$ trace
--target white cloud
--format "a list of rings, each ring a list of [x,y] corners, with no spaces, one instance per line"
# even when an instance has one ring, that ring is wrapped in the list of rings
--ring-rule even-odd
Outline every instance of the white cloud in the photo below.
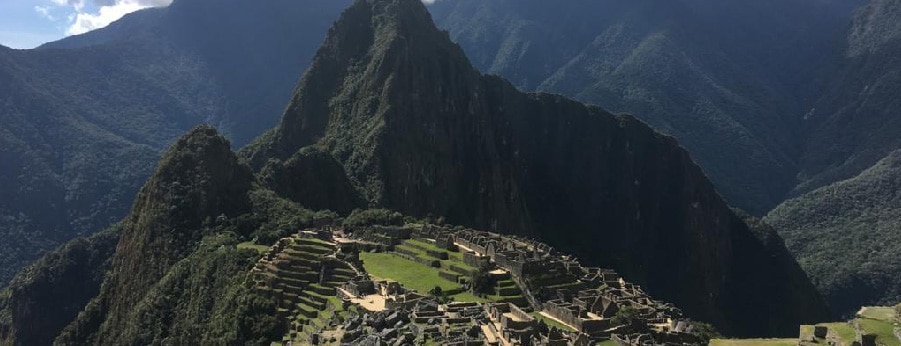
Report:
[[[47,19],[51,21],[56,21],[56,17],[54,16],[50,13],[50,8],[46,6],[35,6],[34,9],[38,14]]]
[[[126,14],[150,7],[166,6],[170,4],[172,0],[93,0],[92,4],[97,7],[96,11],[86,11],[86,0],[50,0],[61,6],[70,5],[76,12],[69,16],[70,26],[66,31],[66,35],[75,35],[82,34],[97,29],[105,27],[111,23],[121,18]]]
[[[71,12],[67,15],[69,26],[65,31],[66,35],[73,35],[82,34],[97,29],[105,27],[111,23],[121,18],[126,14],[150,7],[168,6],[173,0],[48,0],[52,3],[59,7],[71,7]],[[36,6],[34,10],[48,19],[55,21],[56,17],[52,16],[50,12],[50,8],[46,6]]]

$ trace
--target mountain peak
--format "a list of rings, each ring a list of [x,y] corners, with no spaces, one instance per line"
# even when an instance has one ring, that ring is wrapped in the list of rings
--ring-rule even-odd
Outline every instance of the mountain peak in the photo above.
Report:
[[[300,83],[273,139],[273,155],[285,159],[300,148],[314,143],[325,136],[340,141],[345,133],[336,128],[328,129],[330,99],[342,101],[347,105],[364,93],[370,97],[372,108],[340,109],[341,116],[360,120],[355,125],[376,130],[391,113],[387,107],[377,107],[398,100],[385,98],[397,90],[408,91],[427,86],[447,92],[451,87],[472,83],[480,75],[469,62],[462,50],[450,40],[448,34],[436,28],[426,7],[419,0],[358,0],[345,11],[329,31],[326,39]],[[350,75],[360,75],[359,82],[345,79]],[[259,168],[262,163],[254,159],[254,165]]]
[[[692,317],[711,322],[730,335],[796,334],[798,322],[818,320],[828,312],[820,297],[781,246],[766,247],[729,208],[691,158],[672,138],[661,135],[642,123],[555,95],[522,93],[500,77],[481,75],[447,34],[437,30],[425,8],[418,0],[357,0],[335,23],[287,108],[278,129],[262,137],[247,150],[253,164],[273,173],[269,182],[282,195],[301,203],[310,196],[330,194],[293,189],[312,176],[303,169],[303,160],[290,158],[304,148],[315,144],[338,161],[334,171],[343,173],[369,206],[390,209],[412,216],[438,215],[451,223],[535,237],[571,252],[590,263],[611,266],[657,295],[682,307]],[[341,200],[319,199],[321,208],[339,209]],[[761,327],[757,321],[779,315],[772,325]],[[775,294],[763,286],[778,281],[779,288]],[[775,279],[780,275],[792,281]]]
[[[104,284],[101,296],[106,300],[103,304],[110,307],[104,316],[106,320],[96,341],[100,343],[121,343],[116,341],[124,329],[119,325],[133,302],[139,301],[150,287],[174,264],[194,251],[203,237],[212,233],[220,218],[238,216],[252,209],[248,194],[254,178],[249,168],[240,164],[230,148],[230,142],[209,126],[198,126],[176,141],[164,155],[154,174],[141,189],[131,213],[125,220],[121,238],[112,262],[111,272]]]

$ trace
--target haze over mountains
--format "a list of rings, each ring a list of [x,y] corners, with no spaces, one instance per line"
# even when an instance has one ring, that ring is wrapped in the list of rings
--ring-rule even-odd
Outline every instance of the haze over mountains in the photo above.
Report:
[[[0,47],[0,235],[0,279],[5,283],[22,266],[65,241],[97,232],[124,217],[163,149],[195,124],[214,124],[236,150],[282,121],[241,153],[257,169],[257,179],[275,194],[312,210],[329,209],[344,214],[356,208],[389,207],[414,216],[439,215],[458,223],[537,236],[591,261],[611,266],[658,294],[736,335],[785,330],[799,319],[824,314],[807,281],[768,226],[742,221],[725,203],[768,218],[836,312],[845,314],[861,305],[898,299],[899,266],[893,262],[896,187],[893,151],[901,149],[901,26],[901,0],[720,2],[699,0],[623,2],[619,1],[445,0],[428,7],[443,35],[417,9],[390,31],[378,21],[397,18],[353,11],[347,24],[333,30],[298,90],[291,93],[335,19],[351,1],[242,1],[176,0],[172,7],[135,12],[107,28],[23,52]],[[42,261],[41,266],[60,267],[53,259],[77,257],[76,263],[102,261],[112,242],[110,235],[95,242],[81,241]],[[618,116],[556,96],[523,94],[514,89],[557,93],[632,116]],[[76,303],[68,302],[76,314],[98,290],[102,278],[94,277]],[[756,290],[774,292],[772,301],[734,298]],[[773,314],[786,317],[766,327],[749,322]],[[595,237],[610,245],[598,256]],[[72,268],[102,274],[95,264]],[[783,268],[777,273],[761,273],[756,267]],[[637,118],[678,141],[654,133]],[[475,69],[509,79],[481,76]],[[807,301],[808,310],[789,304]],[[240,264],[225,270],[237,274]]]

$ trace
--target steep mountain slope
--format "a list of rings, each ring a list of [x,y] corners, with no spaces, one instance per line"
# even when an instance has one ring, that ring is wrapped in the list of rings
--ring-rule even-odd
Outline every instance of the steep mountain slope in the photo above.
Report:
[[[253,186],[254,179],[249,168],[238,163],[228,141],[211,128],[200,126],[177,141],[161,160],[155,174],[144,186],[130,214],[121,224],[120,238],[99,291],[76,318],[70,318],[62,332],[48,328],[43,337],[55,338],[55,343],[64,345],[155,344],[265,344],[281,335],[281,325],[275,317],[275,303],[255,294],[247,283],[250,269],[260,256],[256,250],[235,247],[240,241],[260,236],[275,223],[285,229],[296,229],[323,216],[292,206]],[[30,344],[13,334],[7,341],[13,344]],[[22,327],[14,320],[9,330],[17,330]],[[65,296],[56,299],[67,301]]]
[[[648,289],[651,294],[676,303],[691,317],[711,322],[730,335],[796,334],[798,323],[829,317],[824,303],[772,230],[749,226],[727,206],[685,151],[671,138],[659,134],[630,116],[618,116],[553,95],[521,93],[505,80],[479,74],[445,32],[438,32],[424,6],[417,0],[359,0],[345,12],[334,27],[301,82],[279,126],[243,151],[249,162],[262,171],[283,171],[284,160],[312,145],[327,149],[342,166],[349,180],[370,205],[394,209],[413,216],[444,215],[449,222],[534,236],[579,256],[587,263],[611,266]]]
[[[837,312],[850,315],[860,306],[895,303],[901,299],[901,237],[898,231],[901,214],[901,151],[896,151],[855,178],[831,184],[784,203],[770,213],[767,219],[786,239],[787,245]]]
[[[55,251],[48,254],[19,273],[4,293],[0,293],[0,345],[49,345],[62,329],[71,322],[91,299],[97,295],[110,259],[118,243],[120,230],[118,225],[88,238],[79,238],[69,242]]]
[[[65,241],[104,228],[124,216],[142,182],[146,179],[163,149],[181,133],[200,123],[217,124],[240,146],[274,125],[330,23],[350,1],[313,0],[254,3],[239,1],[176,0],[169,8],[151,9],[132,14],[104,29],[52,43],[35,50],[0,50],[0,146],[0,237],[10,240],[0,245],[0,285],[4,285],[17,269]]]
[[[759,216],[784,199],[785,194],[796,185],[800,119],[811,93],[813,75],[826,60],[819,57],[829,54],[833,37],[845,28],[846,15],[854,0],[836,4],[802,0],[780,1],[724,2],[701,0],[657,1],[569,1],[562,3],[535,0],[519,1],[492,1],[462,0],[439,2],[431,8],[440,27],[447,29],[483,72],[501,74],[522,89],[556,92],[618,112],[630,112],[662,132],[675,136],[690,151],[730,203]]]
[[[839,180],[851,178],[873,165],[894,150],[901,148],[901,64],[901,0],[873,0],[856,12],[842,48],[838,50],[837,65],[831,70],[825,72],[830,80],[820,98],[805,118],[805,125],[810,133],[805,144],[800,177],[806,182],[796,190],[803,193]]]

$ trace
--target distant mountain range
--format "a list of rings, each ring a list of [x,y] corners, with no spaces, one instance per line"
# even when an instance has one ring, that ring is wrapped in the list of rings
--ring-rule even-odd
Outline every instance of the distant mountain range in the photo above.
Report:
[[[270,131],[242,152],[259,169],[259,181],[282,196],[312,209],[331,209],[343,213],[363,206],[388,206],[412,215],[440,215],[464,223],[540,236],[558,228],[577,229],[570,233],[558,232],[560,243],[583,255],[596,249],[587,245],[583,231],[617,213],[635,214],[637,221],[616,221],[615,227],[637,230],[634,237],[604,233],[606,238],[630,244],[596,258],[668,292],[677,270],[665,275],[650,269],[661,258],[633,258],[630,250],[665,238],[656,238],[657,232],[670,226],[691,240],[693,228],[735,215],[717,204],[716,210],[687,221],[691,210],[672,209],[656,214],[657,205],[634,205],[622,202],[656,200],[640,194],[660,194],[657,204],[690,200],[672,186],[705,186],[706,174],[727,203],[760,217],[791,197],[767,217],[837,312],[894,298],[893,281],[880,276],[901,276],[892,265],[868,267],[860,253],[881,253],[872,242],[845,249],[838,240],[851,230],[888,229],[856,214],[861,207],[843,205],[817,216],[833,224],[811,231],[796,204],[819,205],[827,202],[820,188],[857,176],[900,147],[901,0],[864,1],[766,0],[757,2],[668,1],[664,3],[572,0],[561,4],[542,0],[445,0],[428,7],[438,26],[462,47],[462,52],[439,45],[458,58],[467,55],[476,69],[511,81],[476,76],[465,59],[452,59],[437,67],[433,59],[416,64],[421,69],[399,73],[409,85],[388,78],[388,65],[364,64],[364,57],[345,51],[332,62],[321,62],[304,80],[319,81],[291,96],[328,28],[351,1],[304,0],[249,3],[239,1],[177,0],[168,8],[137,11],[107,28],[27,50],[0,49],[0,235],[10,240],[0,244],[0,279],[2,282],[43,253],[77,236],[87,236],[125,217],[141,185],[166,146],[196,124],[214,124],[238,149],[278,123],[278,116],[286,114],[278,130]],[[554,96],[522,96],[515,89],[558,93],[626,115],[616,121],[643,136],[639,142],[612,136],[614,124],[595,124],[597,115],[608,113]],[[838,272],[825,271],[811,260],[824,251],[855,265]],[[667,161],[677,144],[648,130],[636,118],[673,137],[693,155]],[[867,294],[854,295],[837,283],[860,278],[869,283]],[[685,303],[707,317],[718,303]],[[426,117],[436,107],[442,114],[459,114],[451,123]],[[861,189],[832,189],[846,202]],[[800,246],[812,233],[829,246]],[[627,144],[637,157],[621,155],[611,147]],[[427,75],[447,83],[425,90]],[[596,161],[578,162],[583,150],[597,154]],[[687,176],[660,177],[680,165]],[[890,204],[874,204],[866,213],[894,208]],[[721,198],[706,187],[705,198],[714,201]],[[407,145],[432,152],[402,152]],[[452,75],[432,75],[451,67]],[[715,315],[724,324],[741,324]]]
[[[848,249],[841,240],[852,234],[883,241],[892,249],[899,244],[887,230],[896,222],[883,211],[895,207],[890,203],[865,207],[851,203],[861,190],[829,189],[831,197],[848,205],[823,201],[823,191],[803,195],[820,187],[856,176],[901,146],[901,32],[901,0],[850,1],[783,1],[719,2],[687,0],[665,2],[569,1],[564,4],[542,1],[490,1],[460,0],[438,2],[432,9],[439,26],[446,28],[481,70],[506,76],[520,88],[561,93],[618,112],[629,112],[663,132],[675,136],[710,177],[730,204],[759,216],[789,198],[800,197],[774,210],[769,218],[838,313],[849,314],[862,305],[884,303],[899,299],[896,289],[901,271],[890,262],[891,252],[869,241]],[[805,205],[829,203],[830,210],[817,209],[814,223],[801,222],[808,213],[797,209],[797,202]],[[898,186],[879,185],[886,190],[869,198],[896,194]],[[882,221],[858,217],[862,211],[866,215],[884,215]],[[839,263],[847,264],[846,270],[832,269]],[[822,222],[830,223],[829,227],[813,229]],[[835,261],[821,261],[828,253]]]
[[[0,133],[0,235],[5,240],[0,246],[0,280],[5,284],[19,268],[38,258],[41,253],[75,237],[91,234],[124,217],[143,181],[148,177],[162,150],[185,131],[199,124],[214,124],[240,146],[275,125],[292,90],[332,21],[351,1],[268,1],[264,7],[241,1],[176,0],[170,7],[137,11],[106,28],[45,45],[35,50],[0,49]]]

